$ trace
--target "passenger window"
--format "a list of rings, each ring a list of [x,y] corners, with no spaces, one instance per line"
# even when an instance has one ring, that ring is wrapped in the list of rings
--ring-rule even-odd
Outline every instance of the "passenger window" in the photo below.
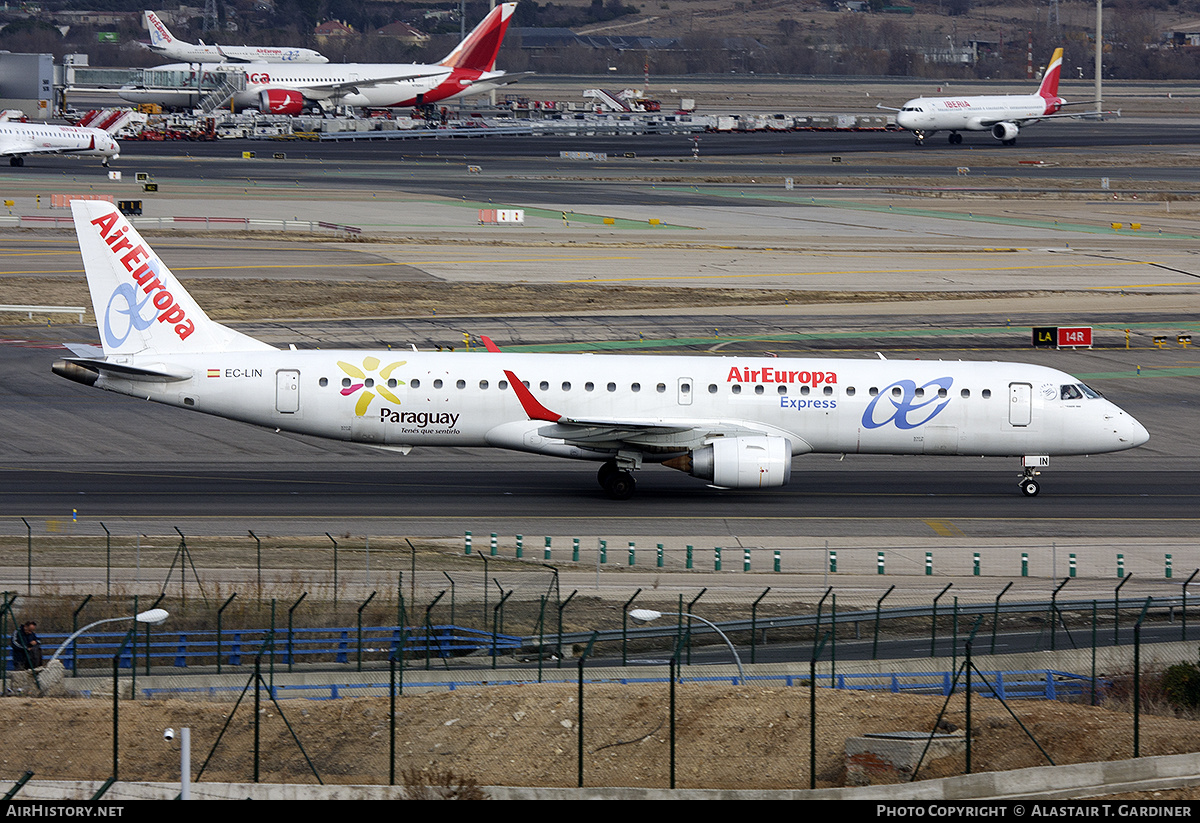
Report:
[[[594,383],[590,382],[587,382],[584,387],[586,392],[592,392],[594,389]]]
[[[948,395],[948,390],[945,388],[940,388],[938,392],[938,398],[946,398]]]
[[[970,391],[967,389],[961,389],[960,396],[965,399],[970,397]]]
[[[562,389],[565,393],[565,391],[570,391],[571,387],[571,383],[565,380],[562,384]]]
[[[982,399],[989,399],[991,396],[991,389],[984,389],[981,393]]]
[[[855,395],[856,389],[853,387],[847,387],[845,392],[847,396],[851,397]]]
[[[786,395],[788,390],[786,384],[779,384],[777,387],[777,393],[780,395]]]
[[[545,391],[549,390],[549,385],[548,381],[541,381],[539,385],[540,390]]]
[[[631,384],[631,391],[635,393],[640,392],[641,387],[639,383],[636,382]]]
[[[459,379],[456,383],[456,387],[459,389],[465,389],[466,384],[465,380]]]
[[[486,390],[489,384],[487,380],[481,380],[479,383],[479,388],[482,390]]]
[[[659,393],[665,393],[666,387],[665,383],[658,383],[655,390]]]
[[[420,380],[415,378],[414,379],[410,381],[410,385],[414,388],[419,388],[420,386]]]
[[[801,386],[800,393],[802,396],[806,396],[810,394],[811,390],[810,386]]]
[[[616,384],[612,382],[609,382],[606,387],[608,392],[616,392]]]
[[[869,395],[873,397],[877,395],[878,393],[878,388],[876,387],[871,387],[869,391]]]
[[[502,390],[502,391],[507,389],[508,385],[507,381],[501,380],[498,384],[498,389]]]
[[[328,379],[323,377],[319,379],[319,386],[322,387],[326,387],[328,384]]]
[[[708,391],[711,395],[717,393],[718,389],[717,384],[709,384]]]
[[[435,379],[433,385],[434,389],[442,389],[443,382],[441,379]]]
[[[826,396],[833,396],[833,390],[832,386],[826,385],[823,390],[823,394]]]
[[[733,395],[737,395],[741,393],[742,388],[740,384],[734,384],[731,390]]]
[[[754,390],[756,395],[762,395],[764,392],[764,387],[761,385],[756,385]]]

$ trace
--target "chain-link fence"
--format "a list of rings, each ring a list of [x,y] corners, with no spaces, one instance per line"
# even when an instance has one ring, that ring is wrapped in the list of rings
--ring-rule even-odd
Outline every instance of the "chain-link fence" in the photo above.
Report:
[[[10,587],[0,603],[0,626],[11,640],[0,674],[13,718],[5,734],[9,779],[31,770],[39,778],[141,781],[178,779],[178,744],[162,740],[165,727],[190,728],[196,780],[400,784],[470,780],[484,785],[769,788],[825,787],[1195,750],[1195,722],[1179,716],[1183,686],[1171,686],[1197,658],[1193,607],[1178,584],[1152,595],[1124,591],[1130,575],[1088,586],[1112,594],[1070,599],[1072,578],[1022,586],[1022,578],[855,580],[780,574],[761,587],[715,570],[627,580],[629,568],[601,570],[598,556],[553,564],[509,551],[393,539],[247,537],[240,547],[231,539],[39,538],[37,547],[9,546],[7,567],[24,547],[32,558],[26,587]],[[32,660],[21,627],[32,617],[42,660]],[[112,563],[80,568],[79,558],[105,557]]]

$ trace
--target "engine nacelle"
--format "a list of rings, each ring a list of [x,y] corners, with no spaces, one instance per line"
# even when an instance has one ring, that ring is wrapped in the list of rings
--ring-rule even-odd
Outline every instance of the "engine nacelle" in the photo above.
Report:
[[[715,439],[710,445],[692,451],[690,475],[711,481],[714,485],[727,488],[761,488],[784,486],[790,481],[792,457],[790,443],[785,438],[764,435]]]
[[[995,139],[1003,141],[1010,141],[1016,139],[1019,132],[1019,128],[1015,123],[1009,122],[1000,122],[992,126],[991,133]]]
[[[274,89],[268,89],[260,92],[261,109],[264,113],[286,115],[298,115],[303,113],[305,106],[304,95],[296,90]]]

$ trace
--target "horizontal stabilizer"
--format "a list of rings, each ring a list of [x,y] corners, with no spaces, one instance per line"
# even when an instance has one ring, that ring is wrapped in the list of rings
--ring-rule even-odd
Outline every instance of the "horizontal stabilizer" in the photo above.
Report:
[[[151,364],[147,366],[136,366],[114,363],[100,359],[78,358],[66,358],[52,363],[52,371],[56,374],[87,385],[93,385],[101,373],[111,378],[153,383],[176,382],[188,380],[193,376],[193,370],[165,364]]]

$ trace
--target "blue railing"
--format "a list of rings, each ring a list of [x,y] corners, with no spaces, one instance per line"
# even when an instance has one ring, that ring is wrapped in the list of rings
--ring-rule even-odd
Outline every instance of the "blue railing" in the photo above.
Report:
[[[1064,699],[1087,694],[1092,682],[1084,676],[1051,670],[1005,671],[982,672],[986,684],[977,677],[972,677],[972,691],[986,697],[1000,696],[1004,699]],[[947,694],[954,677],[948,672],[925,673],[884,673],[835,676],[835,689]],[[381,682],[274,685],[265,690],[278,699],[297,698],[320,700],[386,694],[391,685]],[[532,680],[513,678],[510,670],[505,677],[482,680],[406,681],[404,690],[450,690],[494,686],[527,684]],[[213,697],[239,693],[243,686],[163,688],[143,689],[145,696],[156,697],[199,695]],[[755,675],[745,678],[746,683],[778,684],[788,687],[808,686],[808,675]],[[666,678],[646,677],[598,677],[586,678],[584,682],[623,685],[659,684],[667,682]],[[679,683],[714,683],[736,685],[744,681],[735,676],[680,677]],[[574,684],[578,682],[575,676],[564,678],[559,672],[546,672],[539,683]],[[830,679],[827,675],[817,677],[818,686],[828,686]],[[957,688],[961,692],[966,682],[960,678]]]
[[[238,666],[251,662],[270,634],[266,629],[224,630],[220,636],[214,631],[152,632],[148,649],[143,635],[123,650],[119,664],[120,668],[130,668],[135,654],[142,664],[148,652],[152,668],[166,666],[181,669],[199,665],[215,666],[219,653],[221,665]],[[401,628],[396,625],[358,629],[347,627],[277,630],[272,647],[264,651],[279,664],[327,662],[348,664],[362,660],[384,661],[401,646]],[[403,645],[406,657],[447,659],[473,653],[507,654],[520,649],[522,644],[520,637],[493,634],[453,625],[439,625],[428,628],[406,628]],[[125,633],[89,633],[64,650],[60,659],[68,670],[108,665]],[[45,634],[40,637],[47,659],[68,634]]]

